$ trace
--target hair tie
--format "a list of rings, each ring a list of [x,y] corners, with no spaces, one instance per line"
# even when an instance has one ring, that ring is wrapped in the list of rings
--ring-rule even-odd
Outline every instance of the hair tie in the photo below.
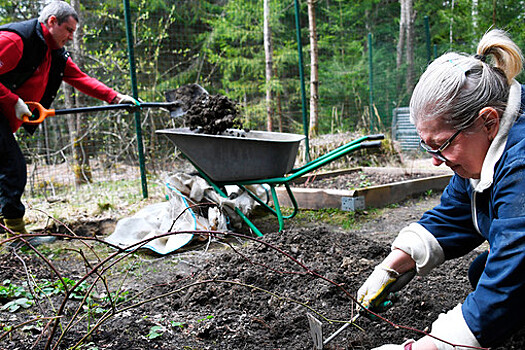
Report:
[[[478,54],[474,55],[474,57],[475,58],[483,62],[486,62],[487,56],[483,54]]]

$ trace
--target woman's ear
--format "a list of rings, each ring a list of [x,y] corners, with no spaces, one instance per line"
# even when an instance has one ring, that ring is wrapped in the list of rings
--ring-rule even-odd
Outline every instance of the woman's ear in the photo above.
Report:
[[[489,139],[491,142],[495,138],[499,130],[499,126],[500,120],[499,114],[495,108],[491,107],[484,107],[479,113],[483,120],[483,128],[486,132]]]

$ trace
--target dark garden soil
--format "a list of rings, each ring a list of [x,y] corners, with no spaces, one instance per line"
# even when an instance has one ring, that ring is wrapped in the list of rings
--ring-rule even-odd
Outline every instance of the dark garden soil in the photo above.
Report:
[[[308,216],[287,220],[284,233],[276,232],[276,220],[269,216],[259,216],[253,220],[267,235],[253,240],[230,236],[215,242],[207,250],[200,246],[183,253],[162,257],[134,254],[124,276],[119,270],[105,272],[109,289],[115,291],[120,286],[130,300],[118,306],[119,312],[100,326],[80,349],[313,349],[306,313],[311,312],[321,321],[325,339],[342,325],[328,320],[350,320],[355,305],[347,294],[353,295],[375,266],[388,254],[389,244],[402,227],[415,220],[425,211],[438,203],[438,195],[408,201],[376,213],[359,212],[347,214],[355,224],[352,229],[342,229]],[[384,314],[387,319],[398,325],[424,330],[442,313],[459,304],[470,291],[466,275],[469,264],[475,256],[476,251],[468,256],[448,262],[425,277],[417,277],[403,291],[396,305]],[[362,318],[327,345],[324,349],[369,349],[387,343],[401,343],[407,338],[420,338],[416,332],[395,328],[384,321]],[[38,279],[56,279],[42,259],[34,254],[4,251],[0,255],[0,276],[2,281],[9,279],[12,283],[27,280],[27,270]],[[61,240],[43,249],[58,271],[65,277],[77,280],[97,262],[92,258],[82,259],[70,249],[88,251],[79,241]],[[0,349],[43,349],[46,338],[40,339],[41,333],[50,334],[44,329],[45,321],[39,321],[14,331],[0,341]],[[13,313],[0,310],[0,319],[3,326],[14,325],[41,315],[52,316],[51,301],[57,310],[63,295],[58,294],[27,309]],[[59,349],[69,349],[96,323],[86,317],[65,334]],[[497,349],[525,349],[525,336],[523,331]],[[79,305],[79,300],[69,300],[67,304],[63,327]],[[324,277],[320,278],[306,272],[305,267]],[[93,318],[100,318],[93,305]],[[101,297],[105,288],[96,287]],[[111,308],[99,301],[106,310]]]
[[[223,132],[230,128],[239,129],[243,128],[241,120],[239,105],[234,101],[223,95],[210,95],[206,93],[202,93],[201,87],[195,84],[190,84],[171,91],[166,92],[166,97],[169,102],[177,101],[181,103],[181,108],[185,113],[182,117],[185,123],[190,129],[200,133],[215,135]]]
[[[187,349],[265,349],[312,349],[307,313],[314,314],[321,322],[325,338],[342,326],[338,321],[351,320],[355,307],[352,297],[376,265],[388,254],[390,243],[401,228],[419,218],[422,213],[438,203],[439,197],[435,194],[429,197],[414,199],[380,211],[347,213],[350,229],[337,226],[319,212],[308,212],[286,221],[284,232],[278,233],[276,218],[267,215],[255,217],[254,222],[265,235],[259,239],[219,233],[209,246],[191,245],[186,252],[160,257],[138,253],[130,254],[120,261],[115,258],[108,260],[115,266],[105,271],[107,263],[88,276],[86,285],[91,286],[96,277],[103,278],[105,283],[98,282],[95,289],[81,288],[72,299],[64,299],[63,288],[46,288],[47,296],[31,307],[13,312],[0,309],[0,323],[5,333],[0,335],[0,349],[44,349],[51,333],[50,348],[67,349]],[[116,252],[103,244],[75,239],[62,239],[40,249],[42,257],[32,252],[13,251],[4,246],[0,248],[0,279],[5,287],[23,287],[27,291],[36,284],[42,286],[43,281],[57,281],[57,274],[74,281],[82,280],[102,259]],[[464,257],[448,262],[425,277],[416,277],[402,292],[396,305],[383,315],[394,324],[424,331],[443,312],[450,310],[463,300],[471,290],[466,277],[468,265],[481,250]],[[407,338],[419,338],[422,334],[399,327],[395,327],[383,320],[369,320],[363,317],[327,345],[324,349],[370,349],[386,343],[400,344]],[[93,223],[84,220],[71,229],[86,237],[97,235],[102,238],[112,232],[107,222]],[[227,124],[234,121],[235,106],[220,97],[211,97],[224,112],[220,119]],[[524,332],[505,342],[500,349],[525,349],[525,336]],[[360,187],[375,184],[378,180],[360,177],[355,185],[344,179],[329,186]],[[215,126],[209,132],[213,133],[225,125],[204,119],[204,111],[192,112],[190,107],[188,116],[199,115],[202,123]],[[0,302],[4,305],[21,297],[14,290],[0,292]],[[55,329],[43,317],[58,316],[62,317],[60,326]],[[113,307],[107,301],[108,289],[118,304]],[[101,316],[113,315],[100,323]],[[385,177],[381,183],[396,181]],[[91,335],[75,346],[91,330]],[[86,302],[81,307],[81,300],[87,296]]]
[[[239,110],[237,104],[226,96],[220,95],[201,95],[188,110],[185,117],[191,130],[196,130],[203,133],[215,135],[223,132],[231,128],[238,129],[242,129],[242,124],[239,120]]]
[[[390,184],[409,180],[425,178],[431,175],[427,174],[414,172],[408,173],[369,172],[359,171],[357,171],[342,175],[324,178],[316,178],[315,175],[309,177],[303,182],[294,184],[293,187],[312,188],[326,188],[344,190],[348,190],[385,184]]]

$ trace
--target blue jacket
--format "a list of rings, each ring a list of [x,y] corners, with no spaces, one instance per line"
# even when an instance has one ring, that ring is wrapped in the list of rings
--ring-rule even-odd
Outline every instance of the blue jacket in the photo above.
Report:
[[[468,326],[480,344],[484,347],[494,346],[502,342],[525,325],[525,112],[525,87],[521,85],[521,107],[515,122],[510,129],[503,153],[495,164],[492,184],[481,192],[473,190],[475,183],[470,180],[454,175],[444,192],[439,205],[424,214],[419,223],[435,237],[442,249],[446,260],[462,256],[473,250],[486,240],[490,247],[486,266],[475,291],[469,294],[462,305],[463,316]]]

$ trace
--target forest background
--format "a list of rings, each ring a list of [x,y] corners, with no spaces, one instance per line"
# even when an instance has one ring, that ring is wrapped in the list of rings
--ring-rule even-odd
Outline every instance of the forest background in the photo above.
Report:
[[[386,0],[349,1],[345,0],[189,0],[185,1],[143,0],[129,2],[131,19],[131,36],[137,81],[138,97],[144,101],[165,101],[165,92],[190,83],[198,83],[212,94],[223,94],[242,105],[244,127],[262,130],[307,133],[310,137],[354,131],[389,132],[393,109],[408,105],[412,88],[431,59],[451,50],[473,54],[482,34],[491,28],[505,29],[520,47],[525,47],[525,0],[454,0],[450,1]],[[78,188],[79,184],[116,180],[119,172],[136,179],[139,175],[139,159],[137,142],[142,142],[147,175],[175,166],[173,147],[154,130],[180,126],[165,110],[143,109],[138,121],[125,111],[69,115],[48,118],[32,136],[19,131],[18,137],[28,160],[30,195],[54,196],[59,189]],[[118,91],[131,94],[130,65],[124,3],[119,0],[96,1],[86,0],[70,0],[80,15],[81,24],[75,34],[75,40],[67,46],[75,62],[85,71]],[[45,2],[24,0],[0,0],[0,24],[37,17]],[[65,85],[53,106],[55,109],[97,105],[101,102],[83,95]],[[302,123],[307,120],[307,131]],[[136,137],[140,128],[141,138]]]

